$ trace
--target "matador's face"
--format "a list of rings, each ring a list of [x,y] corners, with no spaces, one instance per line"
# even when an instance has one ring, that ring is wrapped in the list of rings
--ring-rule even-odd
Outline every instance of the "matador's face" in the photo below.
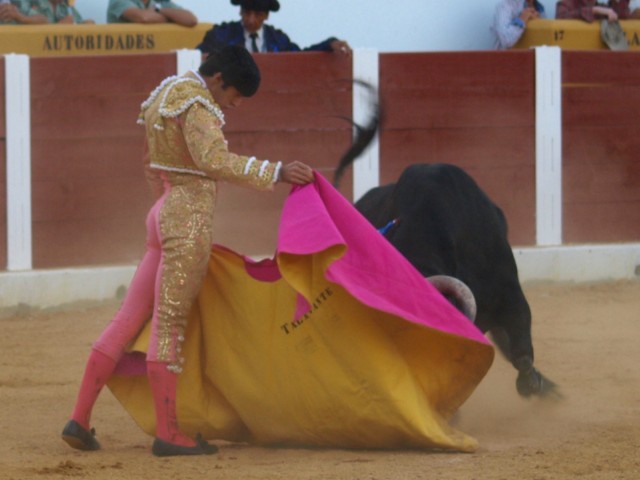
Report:
[[[213,76],[206,79],[207,86],[216,103],[223,109],[235,108],[241,104],[245,97],[233,86],[225,86],[221,73],[217,73]]]

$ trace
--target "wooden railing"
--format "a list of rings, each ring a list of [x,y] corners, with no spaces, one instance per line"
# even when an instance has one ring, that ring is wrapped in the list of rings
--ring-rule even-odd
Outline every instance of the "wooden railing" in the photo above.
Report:
[[[144,220],[150,201],[141,166],[143,131],[135,122],[141,102],[161,79],[176,72],[175,53],[137,55],[31,58],[31,158],[33,269],[136,262],[144,248]],[[417,162],[447,162],[463,166],[504,210],[510,226],[509,238],[514,246],[536,246],[536,124],[536,58],[534,51],[380,54],[379,59],[380,96],[386,117],[380,136],[380,182],[393,182],[406,165]],[[640,59],[638,52],[562,52],[562,161],[558,175],[562,176],[562,238],[565,243],[640,242],[640,135]],[[257,54],[264,81],[258,94],[227,114],[226,134],[231,150],[273,160],[302,160],[329,176],[351,138],[351,126],[339,118],[352,116],[351,60],[323,53]],[[288,188],[279,185],[273,195],[221,185],[214,240],[249,255],[273,252],[280,209]],[[0,271],[7,266],[6,116],[0,114]],[[0,56],[0,113],[5,111],[5,62]],[[346,177],[342,191],[350,199],[352,190]]]

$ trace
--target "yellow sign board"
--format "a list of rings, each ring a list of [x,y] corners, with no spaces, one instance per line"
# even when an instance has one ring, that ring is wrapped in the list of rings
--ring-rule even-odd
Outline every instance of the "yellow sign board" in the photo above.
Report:
[[[565,49],[588,50],[606,49],[608,48],[601,39],[600,30],[600,22],[589,23],[581,20],[562,20],[541,19],[530,21],[521,39],[513,48],[527,48],[545,45],[558,46]],[[619,21],[629,43],[630,50],[640,50],[640,20],[623,20]]]
[[[46,56],[120,54],[166,52],[178,49],[193,49],[201,42],[205,34],[213,25],[209,23],[202,23],[192,28],[169,24],[128,24],[69,25],[54,24],[46,25],[4,25],[0,27],[0,54],[12,53],[25,54],[32,56]]]

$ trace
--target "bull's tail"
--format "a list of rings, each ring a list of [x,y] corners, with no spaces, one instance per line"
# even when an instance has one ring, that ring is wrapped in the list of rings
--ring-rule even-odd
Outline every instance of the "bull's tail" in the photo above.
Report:
[[[378,130],[382,118],[380,105],[377,96],[377,91],[373,86],[366,82],[359,80],[354,80],[354,84],[359,85],[367,89],[370,94],[371,100],[371,115],[366,124],[367,125],[358,125],[353,120],[344,118],[354,126],[356,130],[353,143],[341,159],[334,173],[333,181],[333,185],[337,188],[342,177],[345,171],[353,162],[357,157],[361,155],[374,138]]]

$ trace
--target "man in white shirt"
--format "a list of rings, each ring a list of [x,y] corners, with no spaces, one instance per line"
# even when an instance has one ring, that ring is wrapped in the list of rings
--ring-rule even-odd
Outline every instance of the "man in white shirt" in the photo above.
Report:
[[[331,37],[319,43],[303,49],[293,42],[284,32],[265,23],[269,17],[269,12],[277,12],[280,8],[279,0],[231,0],[231,4],[241,7],[240,13],[241,21],[225,22],[215,26],[205,34],[203,41],[197,47],[205,57],[215,50],[227,45],[244,45],[250,52],[275,52],[310,51],[323,51],[350,54],[351,50],[347,42]]]

